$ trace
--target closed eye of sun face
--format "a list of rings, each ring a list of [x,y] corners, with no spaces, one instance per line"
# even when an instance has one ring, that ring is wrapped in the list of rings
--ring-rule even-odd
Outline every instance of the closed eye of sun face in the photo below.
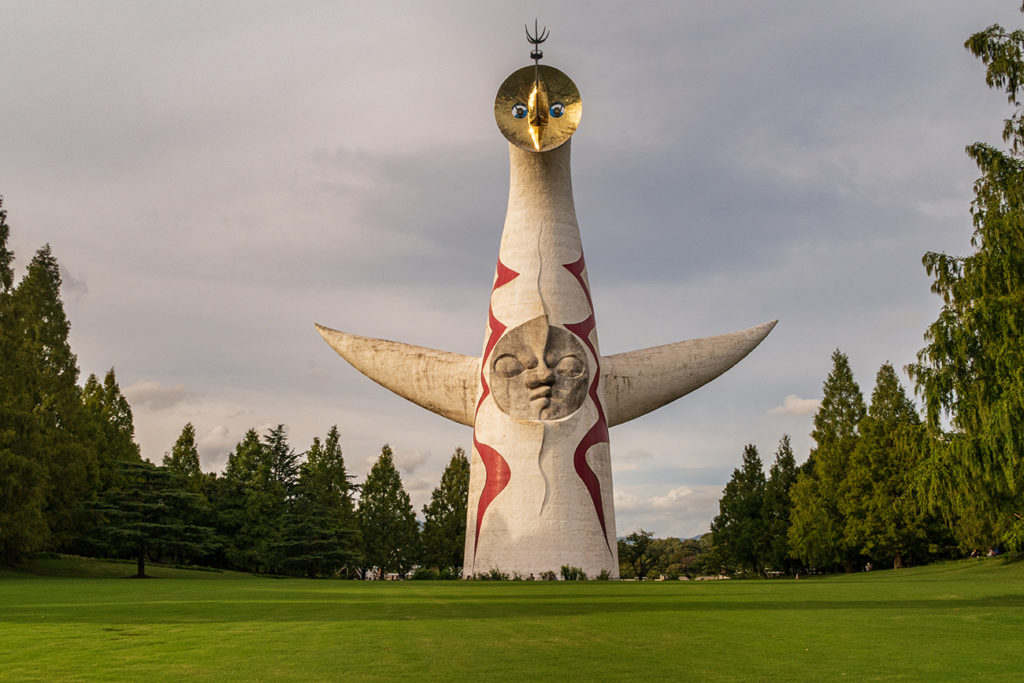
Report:
[[[565,355],[554,364],[555,373],[568,378],[576,378],[582,376],[586,368],[585,363],[582,358],[575,355]]]
[[[500,87],[496,96],[494,111],[496,121],[505,138],[521,149],[533,152],[544,152],[560,146],[574,134],[580,119],[582,107],[578,88],[567,75],[555,68],[545,65],[523,67],[510,75]]]
[[[510,354],[503,354],[496,359],[494,363],[494,370],[500,377],[509,378],[517,376],[524,372],[526,368],[522,362],[514,355]]]

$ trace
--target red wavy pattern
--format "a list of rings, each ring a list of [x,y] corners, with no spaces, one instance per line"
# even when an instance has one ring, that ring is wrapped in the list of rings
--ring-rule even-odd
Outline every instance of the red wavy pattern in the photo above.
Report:
[[[583,340],[590,350],[595,359],[596,369],[593,380],[589,389],[589,394],[597,410],[598,416],[594,424],[584,436],[576,448],[573,459],[575,470],[587,489],[589,493],[602,530],[604,539],[610,550],[604,513],[600,481],[586,461],[586,453],[593,445],[609,442],[607,422],[598,393],[598,387],[600,376],[600,358],[591,340],[590,336],[596,326],[594,311],[590,292],[583,279],[584,259],[581,253],[580,259],[573,263],[563,265],[578,281],[586,296],[591,313],[584,321],[564,326]]]
[[[497,450],[478,441],[474,430],[473,443],[484,465],[486,474],[485,481],[478,503],[474,541],[474,557],[477,549],[483,516],[490,504],[507,485],[511,477],[511,471],[506,460]],[[492,302],[489,308],[488,317],[489,332],[481,363],[480,382],[482,387],[481,396],[476,407],[477,413],[490,391],[484,372],[484,367],[495,345],[508,327],[496,318],[493,311],[493,292],[515,279],[520,274],[504,265],[499,258],[497,265],[495,281],[492,290]]]

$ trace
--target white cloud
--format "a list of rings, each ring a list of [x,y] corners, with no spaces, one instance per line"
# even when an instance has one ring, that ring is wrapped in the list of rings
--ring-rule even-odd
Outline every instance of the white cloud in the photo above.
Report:
[[[170,409],[189,399],[191,395],[182,385],[164,386],[155,381],[139,380],[121,391],[134,408],[142,406],[154,411],[161,411]]]
[[[718,502],[723,487],[716,485],[677,486],[668,490],[650,485],[630,486],[618,486],[615,492],[617,535],[622,536],[641,528],[652,532],[659,537],[674,536],[684,538],[692,537],[706,532],[712,519],[718,512]]]
[[[233,449],[238,440],[233,436],[229,427],[223,424],[218,424],[204,433],[198,440],[197,447],[204,470],[221,471],[226,465],[228,453]]]
[[[768,415],[787,415],[800,416],[813,414],[817,411],[820,405],[820,399],[807,399],[801,398],[795,395],[787,395],[783,401],[783,404],[772,409],[767,412]]]

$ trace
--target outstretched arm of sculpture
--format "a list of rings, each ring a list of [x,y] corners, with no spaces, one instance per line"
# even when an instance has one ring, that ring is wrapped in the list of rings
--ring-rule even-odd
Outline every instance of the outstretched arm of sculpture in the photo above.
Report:
[[[758,345],[774,327],[777,320],[723,335],[696,339],[608,356],[602,359],[602,369],[605,379],[605,406],[609,427],[632,420],[673,401],[685,395],[716,378],[736,364]]]
[[[317,329],[328,344],[355,368],[380,385],[416,404],[453,421],[472,427],[474,423],[474,411],[479,385],[480,362],[479,358],[386,340],[362,337],[316,325]]]

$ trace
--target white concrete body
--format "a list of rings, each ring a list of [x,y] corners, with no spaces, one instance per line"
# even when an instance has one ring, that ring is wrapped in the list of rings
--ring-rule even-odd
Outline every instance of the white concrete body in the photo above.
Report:
[[[494,568],[527,576],[549,570],[558,573],[562,565],[580,567],[592,577],[605,570],[612,576],[618,575],[611,469],[599,349],[572,192],[570,166],[570,142],[551,151],[534,154],[510,144],[511,172],[509,200],[485,336],[481,388],[474,424],[464,573],[469,575]],[[578,408],[557,420],[509,416],[494,399],[492,361],[500,336],[537,318],[545,318],[550,326],[564,328],[579,338],[587,367],[586,394]]]
[[[445,417],[474,428],[464,568],[466,576],[495,569],[528,577],[566,565],[581,568],[593,578],[603,570],[617,578],[618,565],[608,428],[648,413],[698,388],[732,367],[763,340],[775,325],[775,321],[733,333],[601,357],[571,187],[570,143],[540,154],[510,145],[511,171],[509,202],[493,287],[481,359],[384,340],[361,337],[317,326],[326,341],[359,371],[399,395]]]

